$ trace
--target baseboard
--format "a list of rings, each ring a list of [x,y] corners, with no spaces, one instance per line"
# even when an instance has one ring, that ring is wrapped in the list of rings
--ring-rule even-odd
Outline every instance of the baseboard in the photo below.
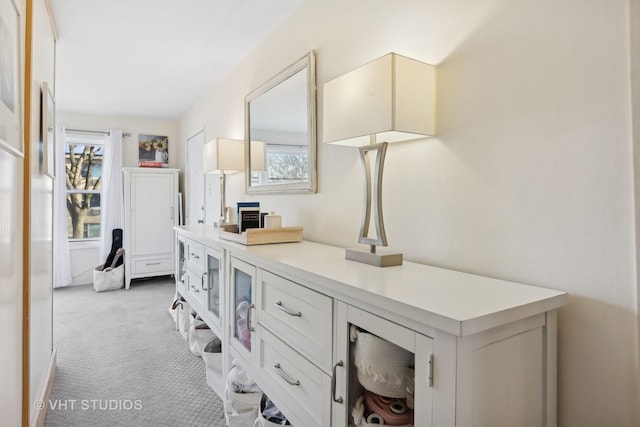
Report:
[[[36,401],[44,402],[44,409],[37,409],[35,404],[32,405],[31,427],[43,427],[45,420],[49,398],[52,386],[56,368],[56,350],[53,348],[47,373],[40,390],[36,397]]]

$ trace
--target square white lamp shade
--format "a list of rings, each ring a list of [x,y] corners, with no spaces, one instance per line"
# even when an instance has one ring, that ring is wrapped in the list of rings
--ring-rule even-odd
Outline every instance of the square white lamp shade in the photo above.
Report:
[[[378,142],[393,142],[420,138],[435,135],[435,103],[436,75],[434,66],[393,53],[388,54],[324,84],[323,99],[323,141],[329,143],[359,147],[370,143],[370,136],[375,135]]]
[[[244,170],[244,141],[235,139],[217,138],[205,144],[203,150],[203,168],[205,173],[226,174],[239,172]]]
[[[250,162],[251,172],[259,172],[266,171],[266,146],[264,141],[256,141],[252,140],[250,147]]]
[[[205,144],[203,148],[203,169],[205,174],[220,174],[220,214],[219,225],[224,224],[229,222],[229,214],[226,205],[226,175],[243,171],[244,169],[244,140],[240,140],[221,138],[217,138]]]

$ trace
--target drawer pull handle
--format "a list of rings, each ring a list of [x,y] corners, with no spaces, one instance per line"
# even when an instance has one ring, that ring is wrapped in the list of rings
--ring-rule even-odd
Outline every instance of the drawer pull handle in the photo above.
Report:
[[[144,264],[148,266],[155,265],[159,265],[162,263],[160,262],[148,262]]]
[[[205,276],[208,276],[208,274],[207,272],[203,272],[201,278],[201,289],[204,291],[208,290],[205,287]]]
[[[195,254],[196,253],[191,253],[191,257],[195,258],[193,259],[198,259],[200,258],[199,255]]]
[[[281,301],[277,301],[274,305],[278,308],[286,313],[291,316],[297,317],[301,317],[302,313],[300,311],[296,312],[294,312],[284,307]]]
[[[344,364],[342,360],[340,360],[334,365],[333,369],[331,382],[332,398],[334,402],[342,404],[343,402],[343,398],[341,397],[336,398],[335,396],[336,390],[336,371],[337,367],[342,367]]]
[[[300,381],[298,380],[294,380],[287,374],[283,371],[279,363],[273,366],[276,373],[288,383],[288,384],[296,386],[300,385]]]

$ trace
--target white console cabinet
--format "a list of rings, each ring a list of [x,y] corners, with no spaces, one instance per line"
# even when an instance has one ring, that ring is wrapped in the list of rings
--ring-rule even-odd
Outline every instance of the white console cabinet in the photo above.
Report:
[[[125,280],[126,290],[130,287],[131,279],[174,274],[175,249],[176,245],[172,228],[178,224],[178,169],[144,168],[124,168],[124,201],[125,223],[124,227],[125,271]]]
[[[407,262],[400,266],[381,268],[345,260],[343,249],[310,242],[250,246],[219,240],[213,226],[176,227],[176,244],[184,248],[193,242],[220,255],[221,315],[216,321],[210,315],[202,317],[222,330],[224,369],[229,369],[230,358],[235,358],[282,411],[294,426],[341,427],[353,424],[353,408],[364,389],[359,383],[354,362],[354,349],[358,334],[370,334],[405,350],[408,358],[410,392],[414,400],[413,425],[423,427],[556,427],[556,351],[557,309],[567,302],[567,293]],[[190,301],[197,298],[177,279],[177,290]],[[192,305],[201,311],[207,308],[197,303]]]

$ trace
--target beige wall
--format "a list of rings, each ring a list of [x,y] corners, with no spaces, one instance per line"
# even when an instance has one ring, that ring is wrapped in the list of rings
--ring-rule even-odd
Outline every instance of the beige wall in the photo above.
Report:
[[[119,116],[103,116],[59,111],[57,117],[58,124],[74,129],[104,131],[112,129],[120,129],[132,135],[123,138],[123,167],[133,167],[138,165],[138,134],[146,134],[163,135],[169,137],[169,167],[176,167],[179,149],[177,121],[137,117]],[[70,243],[72,279],[72,285],[84,285],[93,283],[93,268],[105,261],[99,259],[99,241],[91,241],[90,242]]]
[[[57,119],[58,125],[64,125],[68,128],[75,129],[105,131],[112,129],[119,129],[131,134],[123,138],[123,167],[138,167],[138,134],[149,134],[169,136],[169,167],[177,167],[178,161],[178,127],[176,121],[141,117],[119,116],[102,116],[62,111],[58,111]]]
[[[406,259],[570,292],[570,304],[559,312],[559,426],[640,426],[638,381],[638,291],[635,268],[633,140],[631,110],[629,0],[543,0],[532,2],[505,0],[452,1],[420,0],[387,1],[381,0],[308,0],[219,86],[211,88],[180,120],[180,141],[205,127],[208,140],[214,137],[243,138],[243,96],[312,48],[317,52],[319,142],[322,141],[322,84],[391,50],[438,66],[438,132],[435,138],[390,146],[387,156],[384,189],[385,221],[391,248],[404,252]],[[255,197],[265,209],[280,211],[285,225],[304,225],[306,239],[342,246],[354,246],[360,222],[361,173],[356,150],[318,144],[319,192],[314,195],[267,196]],[[246,199],[242,174],[229,176],[228,204]],[[185,146],[179,152],[178,167],[185,168]]]

